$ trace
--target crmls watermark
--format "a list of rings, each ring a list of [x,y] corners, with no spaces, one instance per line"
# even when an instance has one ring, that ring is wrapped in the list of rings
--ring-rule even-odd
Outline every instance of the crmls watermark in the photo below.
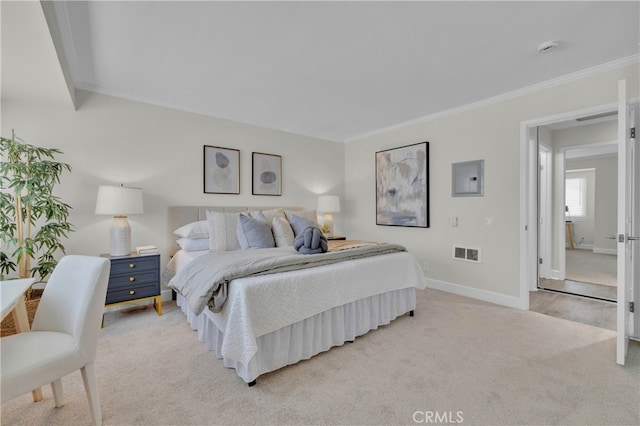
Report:
[[[457,411],[455,412],[451,411],[414,411],[412,418],[415,423],[422,424],[459,424],[464,422],[463,411]]]

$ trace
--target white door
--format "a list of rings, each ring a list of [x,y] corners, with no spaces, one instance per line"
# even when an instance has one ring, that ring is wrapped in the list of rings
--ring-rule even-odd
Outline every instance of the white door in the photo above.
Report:
[[[634,276],[632,260],[634,247],[638,239],[636,235],[632,235],[634,206],[634,169],[635,165],[634,156],[635,130],[631,130],[636,115],[627,104],[626,80],[619,81],[618,104],[618,204],[617,237],[617,354],[616,359],[618,364],[624,365],[626,357],[633,316],[630,307],[630,303],[633,299]]]

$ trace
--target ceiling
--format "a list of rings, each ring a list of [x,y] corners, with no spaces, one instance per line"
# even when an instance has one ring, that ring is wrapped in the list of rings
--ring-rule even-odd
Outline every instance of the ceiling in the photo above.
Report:
[[[338,2],[290,2],[72,1],[53,4],[69,78],[77,88],[334,141],[346,141],[393,126],[487,99],[610,62],[639,58],[640,2]],[[557,40],[558,48],[541,55],[537,46],[548,40]]]

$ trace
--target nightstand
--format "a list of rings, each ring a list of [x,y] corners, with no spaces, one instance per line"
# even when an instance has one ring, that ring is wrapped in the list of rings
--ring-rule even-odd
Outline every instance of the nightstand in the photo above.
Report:
[[[153,299],[154,303],[154,307],[158,315],[162,315],[162,303],[160,287],[160,254],[144,255],[141,256],[134,252],[127,256],[123,256],[113,257],[108,254],[100,255],[111,260],[111,267],[106,297],[105,306],[110,306]]]
[[[327,240],[346,240],[346,237],[344,236],[338,236],[334,235],[333,236],[329,236],[328,235]]]

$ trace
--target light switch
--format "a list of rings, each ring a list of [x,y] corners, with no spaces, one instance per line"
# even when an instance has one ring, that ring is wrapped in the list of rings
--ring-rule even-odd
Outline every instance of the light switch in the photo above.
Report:
[[[450,217],[449,222],[450,220],[450,225],[453,227],[457,227],[458,225],[458,217]]]

